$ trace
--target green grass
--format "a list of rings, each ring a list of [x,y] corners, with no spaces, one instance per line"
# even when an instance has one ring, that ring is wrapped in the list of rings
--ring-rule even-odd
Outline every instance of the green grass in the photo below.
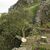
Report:
[[[33,45],[32,48],[32,50],[36,49],[35,48],[35,45]]]
[[[47,25],[48,26],[50,27],[50,22],[48,22]]]
[[[36,4],[30,7],[26,8],[23,9],[29,11],[33,16],[37,13],[36,12],[38,9],[39,4]]]
[[[34,45],[32,46],[32,50],[39,49],[37,50],[46,50],[46,48],[41,46],[38,46],[38,48]]]
[[[33,9],[38,6],[40,5],[38,4],[34,4],[36,5],[26,8],[23,9],[28,10],[29,10]]]

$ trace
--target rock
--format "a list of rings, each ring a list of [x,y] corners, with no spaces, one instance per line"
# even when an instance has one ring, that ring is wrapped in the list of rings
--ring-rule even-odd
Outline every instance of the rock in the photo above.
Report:
[[[26,38],[22,38],[21,40],[22,42],[26,42],[28,40]]]
[[[18,48],[14,48],[11,50],[26,50],[26,48],[24,47],[20,47]]]

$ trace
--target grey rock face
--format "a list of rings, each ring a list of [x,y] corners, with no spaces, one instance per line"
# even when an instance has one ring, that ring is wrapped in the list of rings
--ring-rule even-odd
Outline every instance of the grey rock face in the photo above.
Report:
[[[33,3],[33,0],[27,0],[27,3]]]
[[[27,4],[28,5],[30,5],[34,3],[34,0],[18,0],[18,2],[17,2],[9,8],[9,11],[13,10],[14,8],[18,9],[16,8],[21,7]]]
[[[22,47],[18,48],[14,48],[11,50],[26,50],[26,48],[25,47]]]

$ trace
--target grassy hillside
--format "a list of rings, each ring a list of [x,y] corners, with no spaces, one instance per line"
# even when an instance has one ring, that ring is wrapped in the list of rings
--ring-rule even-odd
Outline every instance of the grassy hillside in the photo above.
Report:
[[[49,40],[50,36],[50,30],[49,32],[50,28],[50,4],[48,4],[48,0],[46,4],[47,5],[44,5],[45,3],[43,4],[44,6],[42,6],[42,8],[40,3],[42,3],[38,1],[40,0],[34,0],[34,3],[31,4],[26,2],[28,1],[26,0],[27,1],[23,0],[19,0],[16,4],[11,7],[10,8],[8,13],[7,14],[3,13],[0,19],[0,38],[1,36],[0,41],[0,50],[11,50],[13,48],[18,46],[19,47],[21,43],[20,44],[21,40],[21,39],[16,38],[16,35],[20,37],[24,37],[25,36],[26,37],[28,41],[22,45],[24,45],[28,47],[28,49],[30,45],[32,47],[33,45],[33,50],[34,50],[34,47],[36,49],[39,45],[40,47],[39,46],[40,50],[42,49],[43,50],[44,49],[45,50],[46,47],[47,49],[46,50],[49,48],[50,49],[50,43],[49,45],[50,41],[50,38]],[[41,42],[41,36],[46,36],[47,38],[47,43],[46,43]],[[36,22],[36,17],[41,17],[38,19],[42,20],[40,22],[40,24]],[[37,12],[38,10],[40,10],[40,14],[39,11],[37,16]],[[46,12],[46,8],[47,10],[47,15]],[[43,41],[45,42],[45,40]],[[47,47],[48,45],[49,47]]]

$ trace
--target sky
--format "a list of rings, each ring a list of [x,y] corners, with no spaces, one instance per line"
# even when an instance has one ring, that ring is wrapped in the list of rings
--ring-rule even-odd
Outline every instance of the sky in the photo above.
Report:
[[[0,13],[5,13],[3,12],[7,13],[8,12],[8,8],[10,8],[10,6],[11,6],[17,2],[19,0],[0,0]]]

